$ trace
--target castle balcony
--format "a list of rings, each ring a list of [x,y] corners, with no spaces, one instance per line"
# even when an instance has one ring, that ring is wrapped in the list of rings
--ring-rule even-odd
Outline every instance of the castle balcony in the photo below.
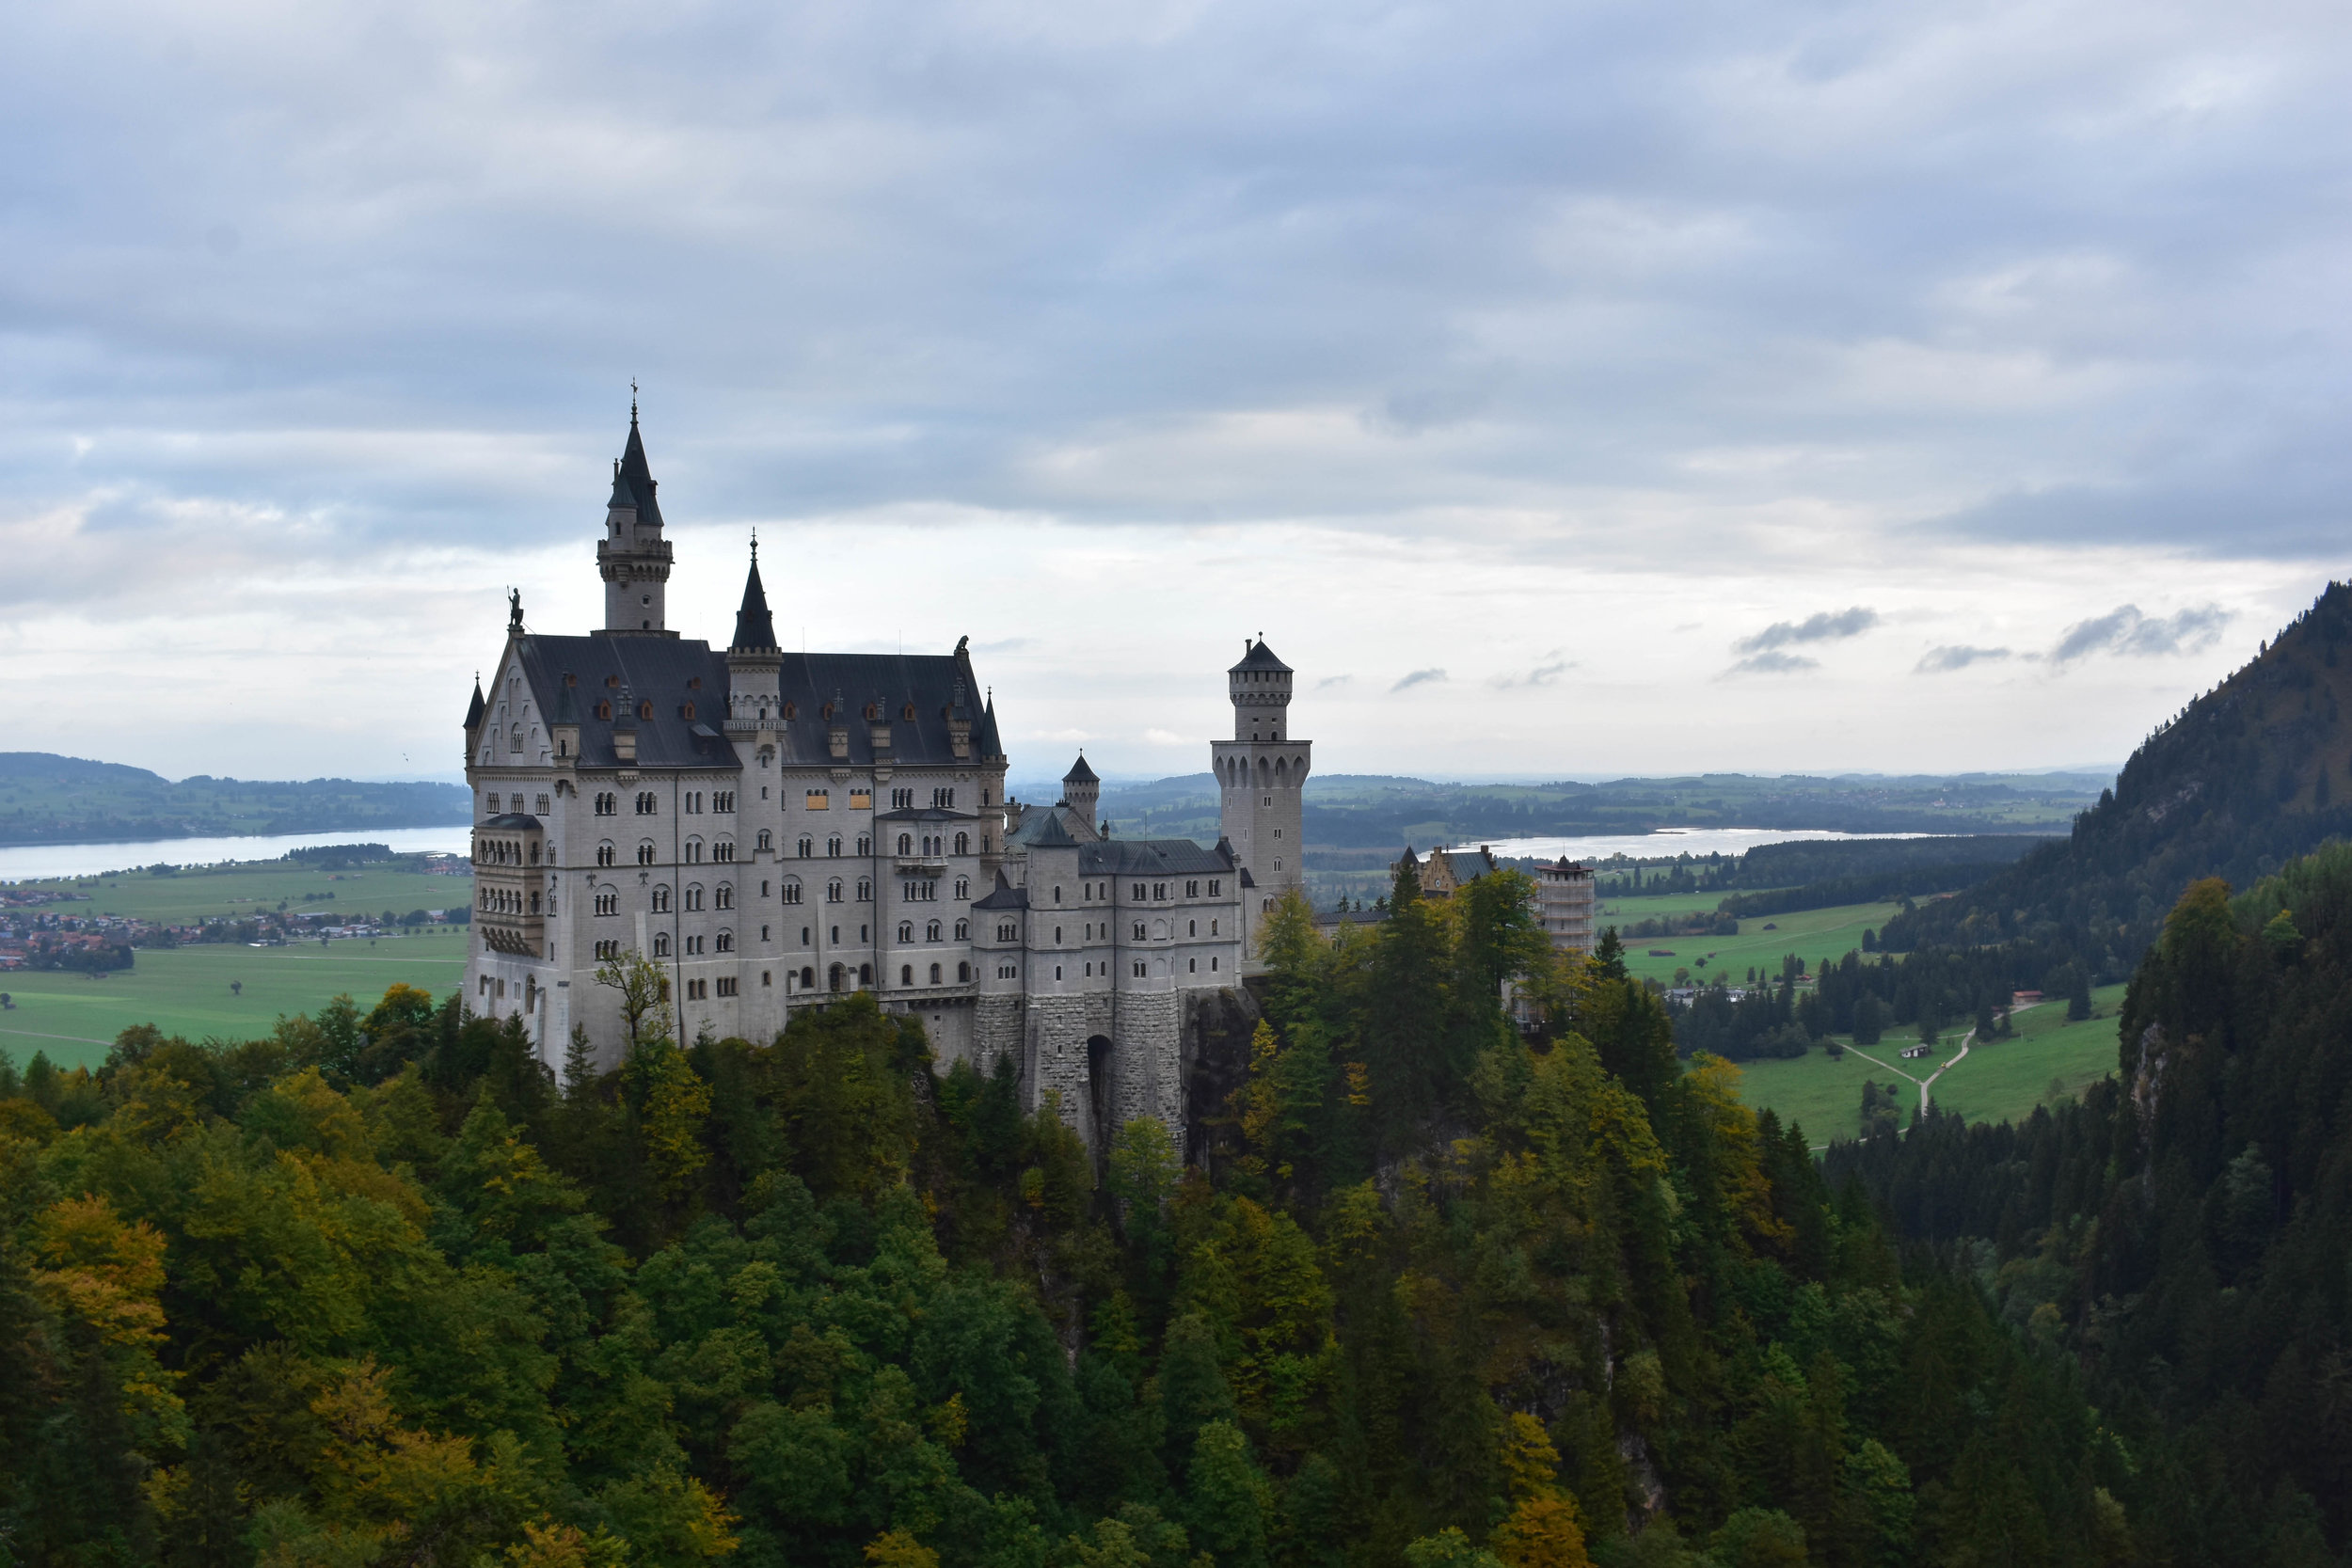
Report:
[[[537,958],[546,955],[545,918],[536,914],[492,913],[477,910],[473,918],[485,947],[492,951],[518,957]]]

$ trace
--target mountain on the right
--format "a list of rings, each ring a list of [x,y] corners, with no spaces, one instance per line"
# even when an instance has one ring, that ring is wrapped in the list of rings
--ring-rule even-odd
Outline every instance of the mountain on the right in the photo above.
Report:
[[[2250,661],[2157,730],[2127,761],[2111,791],[2075,819],[2070,838],[2041,847],[1965,893],[1921,906],[1888,922],[1881,942],[1893,951],[2022,940],[2052,951],[2064,950],[2106,977],[2127,975],[2160,932],[2165,916],[2191,881],[2217,875],[2242,888],[2330,838],[2352,836],[2352,741],[2341,715],[2352,703],[2352,585],[2332,581],[2313,604]]]

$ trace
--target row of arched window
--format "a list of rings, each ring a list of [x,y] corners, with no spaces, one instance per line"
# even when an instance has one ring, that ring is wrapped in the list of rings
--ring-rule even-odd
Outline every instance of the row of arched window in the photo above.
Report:
[[[936,942],[946,940],[944,935],[945,926],[941,920],[932,920],[925,923],[923,941]],[[898,927],[898,941],[902,943],[913,943],[915,940],[916,923],[903,920]],[[959,920],[953,923],[953,936],[956,941],[969,941],[969,921]]]

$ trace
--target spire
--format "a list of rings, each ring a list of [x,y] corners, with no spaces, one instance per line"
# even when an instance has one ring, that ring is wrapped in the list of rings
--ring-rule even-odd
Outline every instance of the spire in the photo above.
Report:
[[[623,455],[615,467],[613,495],[610,505],[632,507],[638,512],[641,520],[660,528],[661,520],[657,500],[658,483],[652,477],[640,428],[633,388],[630,425]]]
[[[1081,783],[1091,784],[1099,782],[1097,776],[1086,760],[1082,751],[1076,761],[1062,781],[1066,784]]]
[[[772,649],[777,646],[771,612],[758,566],[755,535],[752,545],[751,560],[731,648],[736,650]]]
[[[469,733],[480,727],[486,705],[477,672],[471,699],[464,723],[465,729]]]

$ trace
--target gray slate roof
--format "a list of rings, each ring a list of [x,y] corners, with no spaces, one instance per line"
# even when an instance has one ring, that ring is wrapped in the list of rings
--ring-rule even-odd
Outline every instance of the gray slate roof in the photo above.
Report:
[[[1288,673],[1292,669],[1280,660],[1262,639],[1248,649],[1242,660],[1230,667],[1230,671],[1253,670],[1273,670]]]
[[[652,718],[637,721],[637,767],[740,768],[735,747],[716,730],[726,715],[729,673],[724,655],[703,641],[659,637],[530,635],[519,640],[519,658],[543,712],[555,712],[566,674],[576,679],[582,768],[619,767],[611,737],[616,721],[597,718],[597,705],[628,698],[652,704]],[[780,691],[794,717],[785,724],[779,764],[866,767],[875,760],[865,707],[876,704],[891,722],[891,759],[903,766],[955,765],[946,712],[960,695],[972,722],[972,761],[1002,754],[993,713],[973,705],[975,684],[968,655],[863,655],[787,653],[781,656]],[[844,699],[849,745],[846,762],[834,763],[821,708],[837,691]],[[688,703],[695,706],[695,720],[683,717]],[[911,704],[914,719],[902,717]]]
[[[1114,877],[1230,874],[1234,864],[1229,854],[1202,847],[1190,839],[1168,840],[1113,840],[1080,847],[1080,873]]]

